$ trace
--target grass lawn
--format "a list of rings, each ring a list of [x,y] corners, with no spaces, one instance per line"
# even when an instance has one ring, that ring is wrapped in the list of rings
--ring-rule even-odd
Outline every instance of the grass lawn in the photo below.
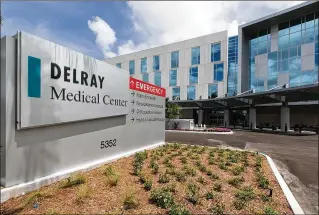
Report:
[[[115,162],[106,164],[96,169],[72,175],[68,179],[49,185],[20,197],[10,199],[1,205],[1,214],[11,213],[30,214],[168,214],[172,215],[201,214],[215,213],[213,214],[293,214],[283,193],[265,158],[253,152],[241,151],[234,151],[226,149],[175,144],[167,144],[156,149],[138,153],[133,156],[120,159]],[[269,188],[273,190],[271,198],[269,194]]]

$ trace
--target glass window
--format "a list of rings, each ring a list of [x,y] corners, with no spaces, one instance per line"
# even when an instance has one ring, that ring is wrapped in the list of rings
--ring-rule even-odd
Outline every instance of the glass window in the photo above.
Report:
[[[278,73],[278,62],[276,62],[272,63],[274,64],[268,65],[268,74],[270,75],[274,75]]]
[[[288,48],[289,44],[289,35],[284,35],[286,36],[282,36],[278,38],[278,43],[279,49],[281,49]]]
[[[149,74],[142,74],[142,81],[147,82],[149,82]]]
[[[265,29],[259,32],[258,42],[267,41],[268,31],[268,29]]]
[[[217,81],[223,81],[223,80],[224,64],[222,63],[217,63],[219,64],[214,64],[214,80]]]
[[[304,41],[303,40],[304,44],[306,43],[310,43],[314,41],[314,35],[315,37],[314,32],[315,34],[314,29],[315,28],[308,28],[310,29],[305,29],[307,30],[303,31]]]
[[[135,73],[135,62],[136,61],[133,60],[129,61],[129,69],[130,75],[136,74]]]
[[[306,28],[313,28],[314,26],[314,13],[310,14],[309,13],[306,17],[306,24],[305,22]]]
[[[154,84],[158,86],[161,86],[161,72],[158,71],[154,73]]]
[[[145,57],[146,58],[142,58],[141,61],[141,73],[147,73],[147,58]]]
[[[172,100],[180,100],[180,87],[173,87],[172,90]]]
[[[196,87],[194,86],[188,86],[187,89],[187,100],[195,100],[196,96]]]
[[[319,26],[319,11],[315,13],[315,26]]]
[[[160,56],[156,55],[157,56],[153,56],[153,69],[154,71],[158,71],[160,66]]]
[[[289,55],[288,50],[290,49],[285,49],[281,51],[281,60],[285,60],[288,59]]]
[[[301,31],[297,32],[290,34],[290,46],[297,46],[301,44],[301,39],[302,39],[301,35]]]
[[[258,55],[267,53],[267,41],[263,41],[265,42],[260,42],[258,45]]]
[[[217,84],[209,84],[208,87],[208,99],[212,99],[218,97],[218,88]]]
[[[282,60],[284,61],[280,61],[280,71],[279,69],[280,73],[288,73],[289,71],[289,61],[287,60]]]
[[[192,65],[196,65],[200,64],[200,47],[194,47],[193,49],[192,47],[191,54],[192,54],[191,63]]]
[[[315,33],[314,31],[315,37],[315,41],[318,41],[319,39],[319,32],[318,34],[319,30],[319,28],[317,25],[315,28]]]
[[[179,66],[179,52],[177,51],[175,51],[171,53],[171,68],[178,68]]]
[[[289,57],[291,58],[299,56],[298,55],[298,47],[291,47],[290,50]]]
[[[290,73],[289,76],[289,86],[292,87],[299,86],[300,84],[300,73]]]
[[[278,36],[281,36],[289,34],[289,21],[282,23],[279,24],[279,27]]]
[[[169,86],[176,86],[177,84],[177,70],[170,70],[169,75]]]
[[[317,54],[319,53],[315,54],[315,67],[316,67],[315,71],[318,71],[319,61],[319,54]]]
[[[258,44],[253,44],[252,46],[251,44],[250,51],[250,56],[253,57],[257,55],[258,55]]]
[[[255,57],[252,57],[251,59],[250,57],[249,66],[255,66]]]
[[[265,90],[264,85],[264,79],[256,79],[257,88],[256,86],[255,90],[256,88],[256,92],[260,92]]]
[[[315,77],[315,73],[312,71],[308,71],[304,72],[301,72],[301,77],[300,75],[301,80],[300,80],[303,85],[315,83],[314,80],[314,79],[318,79]]]
[[[197,84],[198,82],[198,67],[191,67],[189,70],[189,83],[192,84]]]
[[[315,47],[315,53],[319,53],[319,42],[316,42]]]
[[[295,58],[291,58],[289,61],[289,72],[292,73],[297,73],[301,71],[301,61],[299,57],[293,57]]]
[[[221,59],[221,43],[215,43],[217,44],[212,44],[211,47],[211,62],[218,61],[222,60]],[[230,51],[229,54],[234,54],[234,55],[236,54],[235,51]]]
[[[121,68],[121,63],[116,63],[116,67]]]
[[[272,65],[275,61],[276,63],[278,59],[277,56],[277,51],[273,52],[268,53],[268,66],[269,64]]]
[[[267,88],[268,90],[273,88],[277,86],[277,76],[270,76],[269,78],[268,76],[267,83]]]
[[[290,34],[294,32],[301,31],[302,27],[301,29],[301,18],[296,18],[298,19],[291,20],[290,23]]]

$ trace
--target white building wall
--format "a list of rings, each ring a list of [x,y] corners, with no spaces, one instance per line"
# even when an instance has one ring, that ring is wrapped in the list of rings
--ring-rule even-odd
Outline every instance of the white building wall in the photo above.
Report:
[[[175,51],[179,51],[179,66],[177,69],[177,84],[180,88],[180,100],[187,100],[187,87],[189,84],[189,69],[191,66],[191,49],[194,47],[200,47],[200,63],[198,66],[198,84],[196,84],[196,99],[200,98],[204,99],[208,99],[208,85],[214,83],[213,72],[214,67],[213,64],[223,62],[224,64],[224,81],[214,84],[218,84],[218,96],[222,97],[227,93],[227,42],[228,40],[227,31],[224,31],[212,34],[175,43],[145,50],[125,55],[119,56],[104,60],[108,63],[115,65],[118,63],[122,63],[122,68],[128,71],[130,59],[135,61],[135,73],[132,77],[139,79],[142,79],[141,68],[141,58],[147,57],[147,71],[149,74],[149,82],[153,84],[154,82],[153,59],[153,55],[160,55],[160,61],[161,81],[161,86],[167,89],[167,95],[171,100],[172,94],[172,86],[169,86],[169,72],[171,68],[171,52]],[[221,42],[221,61],[212,63],[211,60],[211,44]]]

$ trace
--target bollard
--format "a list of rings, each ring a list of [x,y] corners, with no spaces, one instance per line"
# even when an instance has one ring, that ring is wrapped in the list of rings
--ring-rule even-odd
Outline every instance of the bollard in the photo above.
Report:
[[[288,131],[287,124],[286,122],[285,124],[285,132],[287,132]]]
[[[225,129],[227,126],[227,124],[225,120]]]
[[[252,129],[252,121],[250,125],[251,131]]]

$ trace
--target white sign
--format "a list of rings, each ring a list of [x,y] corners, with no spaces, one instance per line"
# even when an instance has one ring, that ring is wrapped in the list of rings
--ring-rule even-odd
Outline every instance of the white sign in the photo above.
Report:
[[[20,88],[18,91],[18,102],[20,102],[20,109],[18,109],[18,128],[24,128],[76,121],[81,120],[123,115],[127,115],[129,110],[128,106],[129,92],[129,73],[116,67],[53,43],[25,33],[21,31],[18,35],[18,73],[18,81]]]

